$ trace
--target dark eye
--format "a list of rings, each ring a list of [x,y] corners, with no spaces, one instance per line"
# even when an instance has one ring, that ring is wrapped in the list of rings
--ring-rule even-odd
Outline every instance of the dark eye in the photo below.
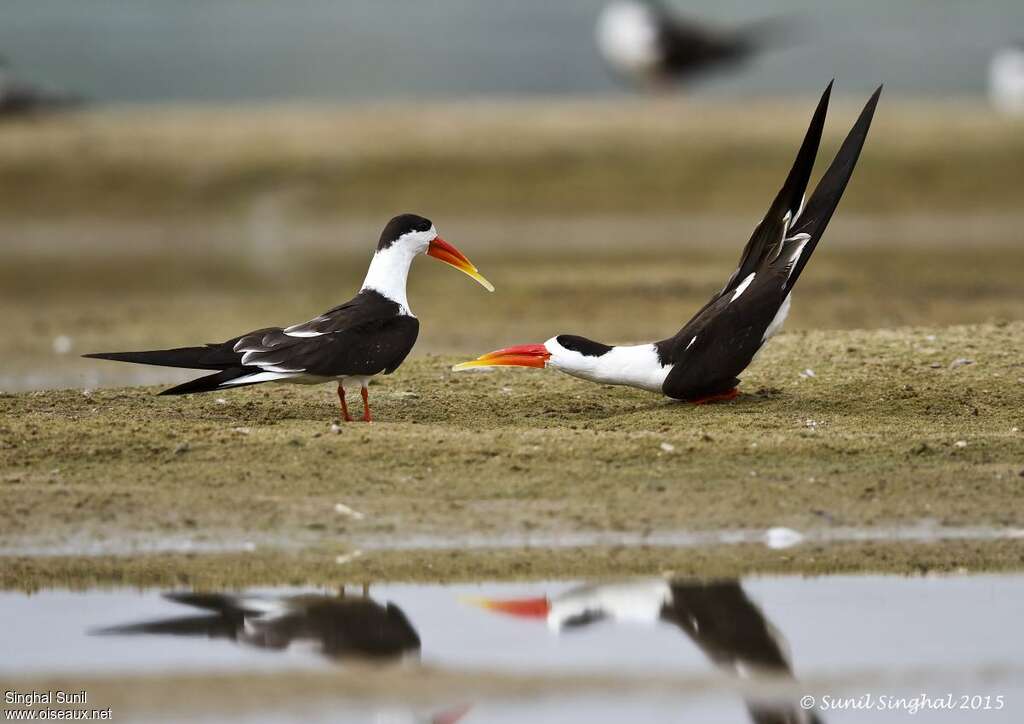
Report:
[[[416,226],[416,229],[423,232],[428,231],[432,225],[430,221],[426,219],[421,219]]]

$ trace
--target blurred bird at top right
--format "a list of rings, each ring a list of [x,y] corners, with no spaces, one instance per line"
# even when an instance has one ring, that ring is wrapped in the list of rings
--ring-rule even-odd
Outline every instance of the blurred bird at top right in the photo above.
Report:
[[[1024,115],[1024,41],[1017,41],[1002,48],[994,54],[989,67],[989,93],[992,104],[1000,112],[1012,115]]]
[[[782,34],[782,23],[771,18],[732,28],[716,28],[675,13],[661,0],[615,0],[605,6],[598,19],[596,29],[596,44],[602,57],[612,71],[622,79],[635,85],[655,89],[677,82],[687,81],[712,71],[734,68],[761,51],[780,42]]]

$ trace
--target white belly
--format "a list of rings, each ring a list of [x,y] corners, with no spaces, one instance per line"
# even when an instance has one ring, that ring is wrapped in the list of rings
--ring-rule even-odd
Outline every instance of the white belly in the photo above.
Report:
[[[298,375],[284,378],[276,381],[294,384],[306,384],[310,385],[332,383],[336,382],[341,384],[346,390],[351,389],[359,389],[367,386],[374,375],[342,376]]]

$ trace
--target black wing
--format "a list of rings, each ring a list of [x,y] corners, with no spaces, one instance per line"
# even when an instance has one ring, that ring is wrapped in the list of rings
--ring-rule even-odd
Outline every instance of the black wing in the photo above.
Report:
[[[411,333],[409,347],[398,361],[399,365],[418,335],[418,323],[414,317],[403,316],[397,303],[372,290],[363,290],[355,298],[309,321],[282,329],[272,328],[255,331],[224,343],[240,355],[239,364],[255,366],[267,372],[304,373],[316,375],[373,374],[387,369],[395,355],[394,346]],[[374,357],[381,358],[383,365],[371,370],[367,366],[366,355],[371,351],[374,334],[384,335],[380,349]],[[346,343],[354,346],[350,351],[345,349]],[[377,363],[370,361],[370,368]]]
[[[740,666],[787,674],[791,673],[789,663],[780,645],[776,634],[759,609],[748,597],[738,581],[705,582],[672,581],[672,602],[663,611],[661,618],[678,626],[718,665],[734,671]]]
[[[399,367],[414,346],[418,333],[419,323],[415,317],[400,316],[387,319],[370,320],[354,327],[310,338],[289,338],[279,329],[271,330],[260,338],[263,342],[259,348],[250,348],[240,357],[244,361],[214,374],[199,378],[163,391],[161,395],[189,394],[258,384],[271,380],[305,375],[324,377],[389,374]],[[269,373],[271,377],[261,376],[260,373]]]
[[[791,231],[794,235],[807,234],[809,238],[805,248],[788,278],[787,288],[792,289],[820,239],[840,200],[851,177],[866,139],[883,86],[879,86],[868,101],[831,164],[819,182],[804,211],[793,224]]]
[[[278,327],[259,329],[224,342],[197,347],[131,352],[101,353],[84,355],[90,357],[137,363],[195,369],[217,370],[216,374],[194,380],[160,394],[181,394],[214,390],[234,380],[261,372],[329,376],[390,373],[402,363],[416,341],[419,324],[414,317],[404,315],[398,304],[372,290],[363,290],[353,299],[307,322],[282,329]]]
[[[368,320],[361,323],[318,336],[306,338],[293,338],[280,330],[259,347],[242,347],[245,352],[242,358],[244,364],[273,372],[296,372],[315,376],[368,375],[393,372],[404,360],[411,350],[418,336],[419,322],[414,316],[393,316]]]
[[[792,671],[780,636],[758,607],[747,595],[738,581],[702,582],[675,581],[671,584],[672,602],[662,611],[662,619],[674,624],[684,631],[717,666],[735,676],[745,676],[751,670],[758,674],[792,677]],[[783,702],[761,702],[750,700],[748,704],[752,719],[759,724],[807,724],[820,721],[816,715]]]

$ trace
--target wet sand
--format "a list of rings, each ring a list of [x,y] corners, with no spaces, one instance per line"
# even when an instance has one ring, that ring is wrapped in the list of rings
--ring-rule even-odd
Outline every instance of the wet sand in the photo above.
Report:
[[[1020,568],[1021,539],[810,543],[783,551],[748,545],[656,551],[611,545],[570,549],[418,550],[407,542],[437,537],[792,529],[808,533],[926,525],[1011,531],[1024,525],[1017,501],[1024,483],[1024,307],[1018,175],[1024,150],[1019,124],[962,104],[918,105],[885,102],[849,193],[795,293],[791,320],[747,373],[737,402],[695,409],[637,391],[602,387],[535,370],[453,376],[450,364],[497,347],[573,332],[611,343],[670,336],[723,282],[791,161],[811,106],[777,105],[752,129],[748,109],[718,104],[517,104],[494,108],[426,109],[426,125],[369,110],[121,111],[6,127],[0,146],[0,296],[10,348],[0,375],[0,572],[6,588],[115,582],[233,584],[387,578],[431,580],[652,572],[665,564],[700,576],[749,572]],[[155,398],[156,385],[182,380],[184,373],[79,359],[82,352],[165,347],[224,339],[245,329],[306,319],[352,295],[385,217],[407,207],[427,214],[498,286],[493,296],[430,260],[418,260],[410,282],[410,302],[423,322],[420,342],[406,365],[371,388],[377,423],[330,429],[337,414],[331,389],[274,387],[187,398]],[[827,135],[828,156],[855,110],[840,103]],[[335,512],[339,502],[366,515],[360,520]],[[400,550],[369,550],[367,543],[393,542]]]

